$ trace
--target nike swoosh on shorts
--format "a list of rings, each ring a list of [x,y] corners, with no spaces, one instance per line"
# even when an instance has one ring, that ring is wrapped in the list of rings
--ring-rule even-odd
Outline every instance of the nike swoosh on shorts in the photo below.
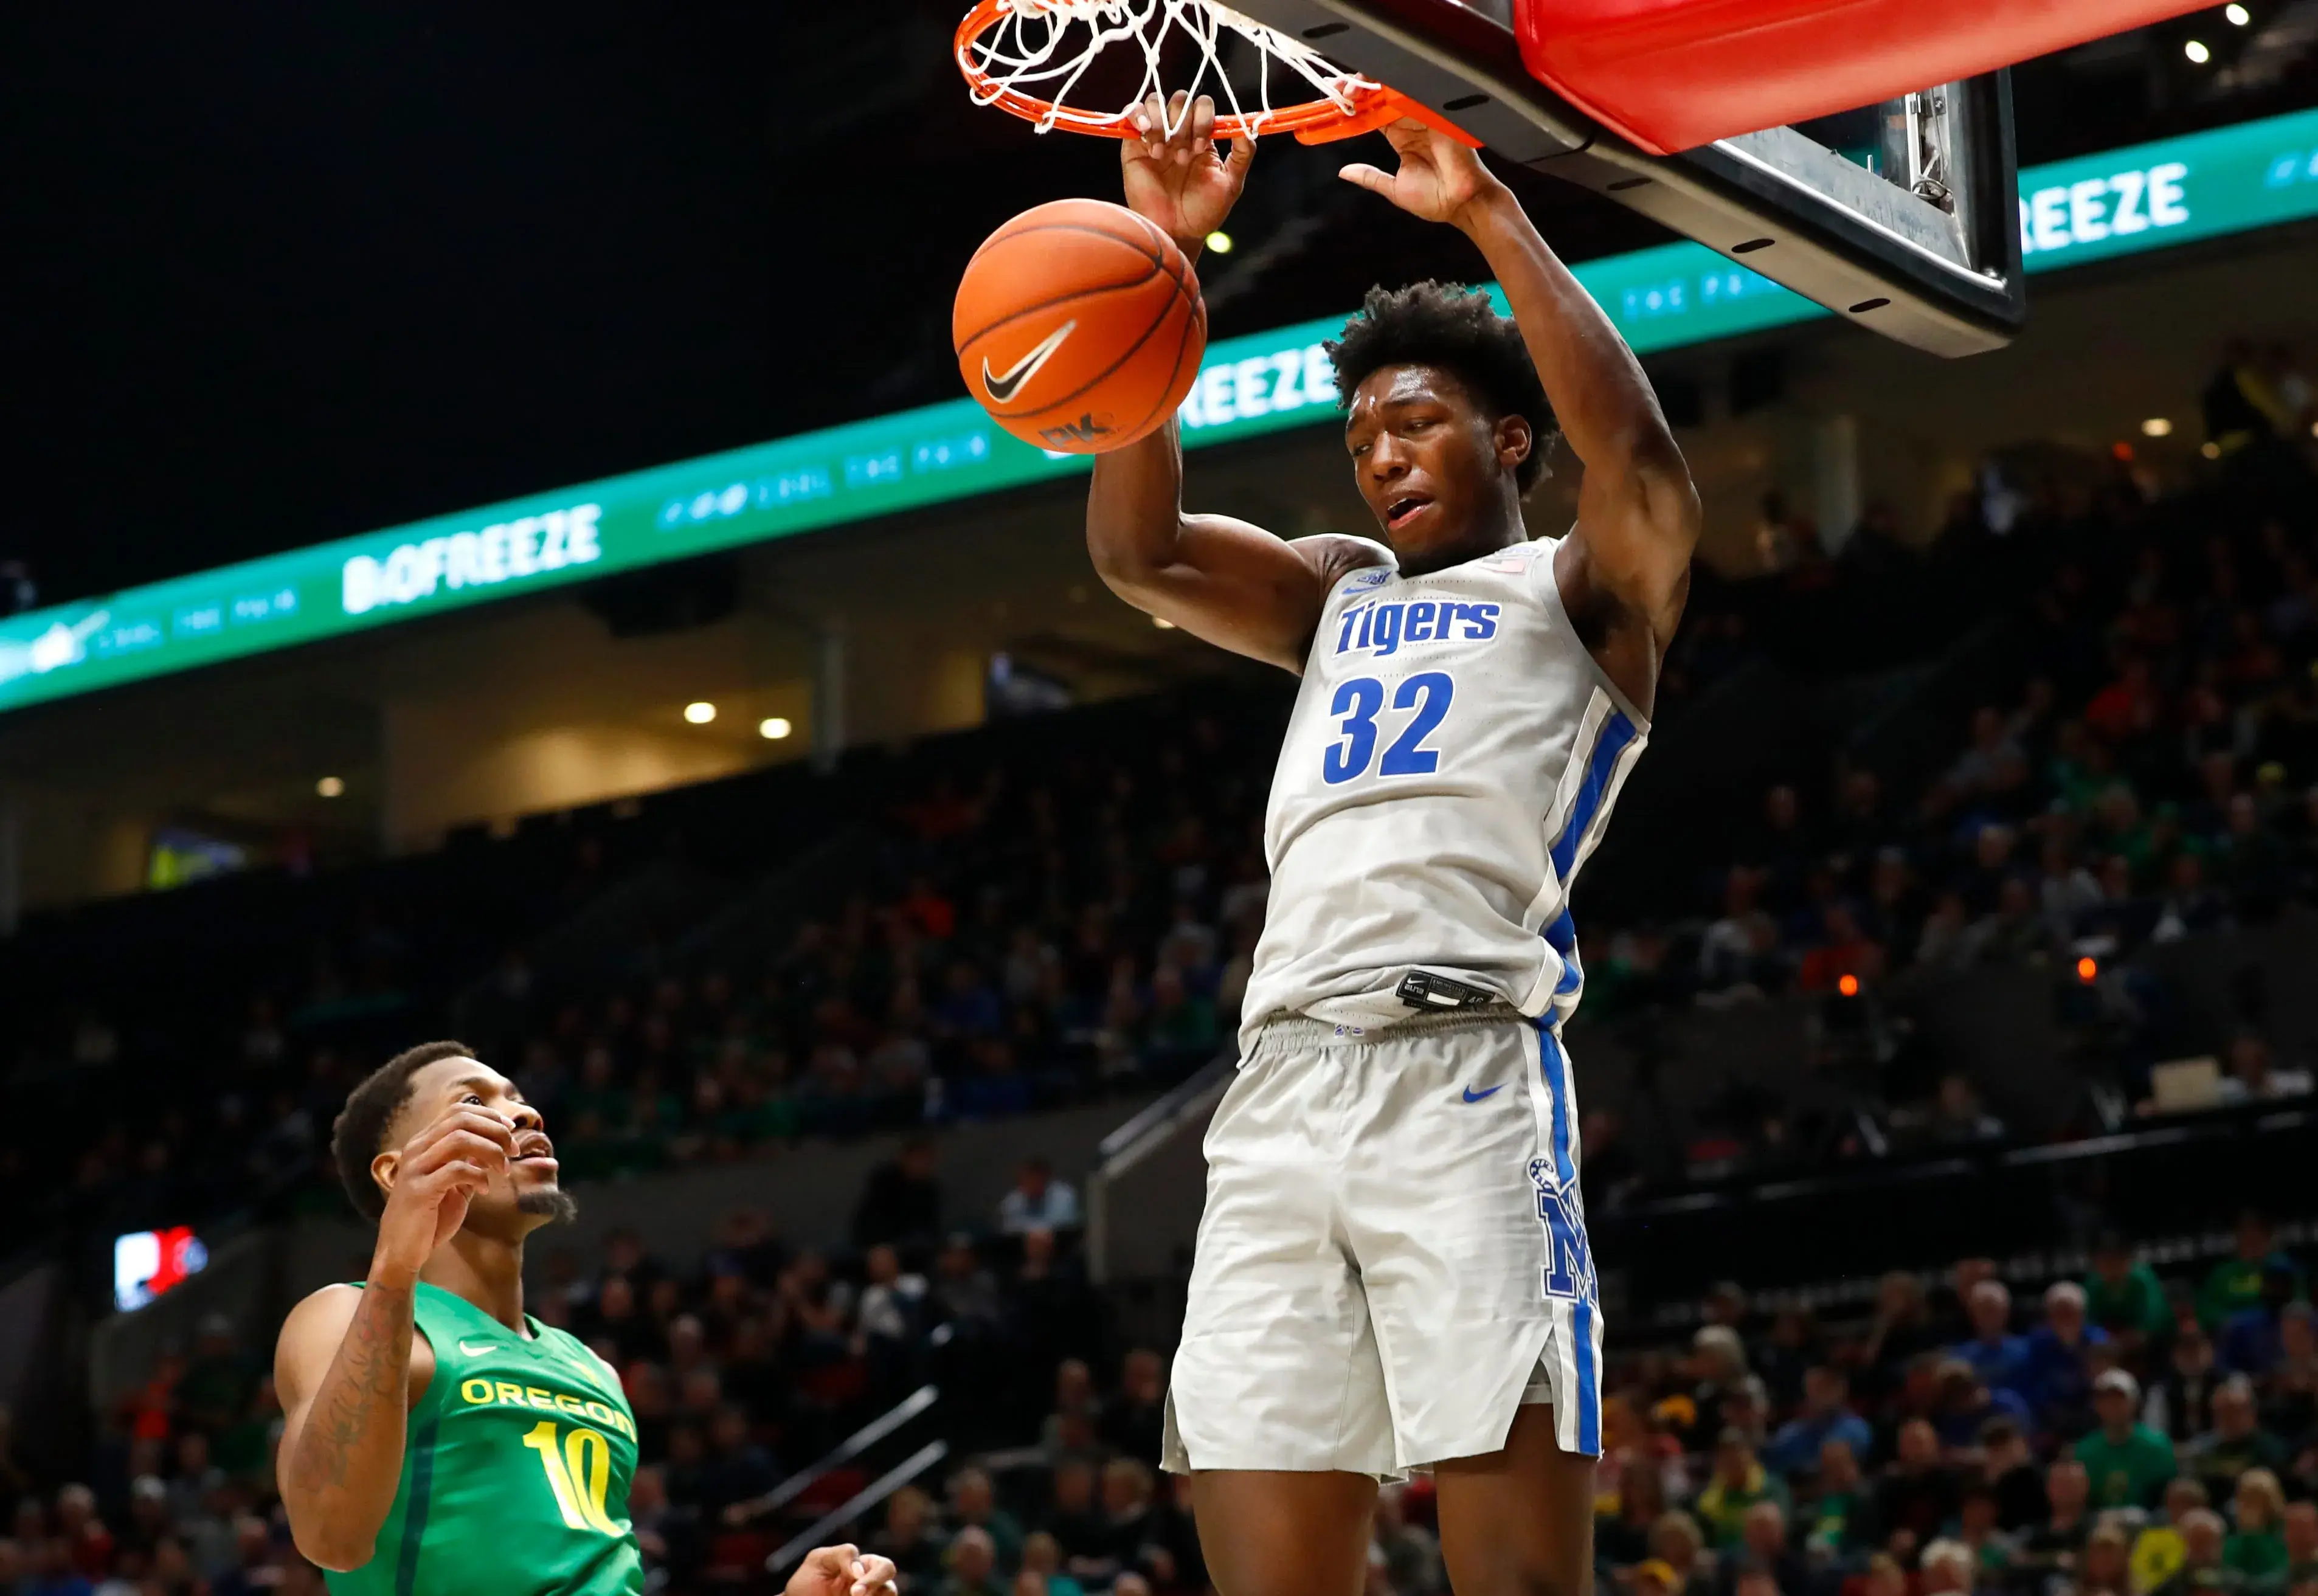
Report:
[[[1503,1089],[1501,1084],[1476,1093],[1470,1087],[1464,1088],[1463,1100],[1468,1103],[1481,1101],[1494,1095]]]

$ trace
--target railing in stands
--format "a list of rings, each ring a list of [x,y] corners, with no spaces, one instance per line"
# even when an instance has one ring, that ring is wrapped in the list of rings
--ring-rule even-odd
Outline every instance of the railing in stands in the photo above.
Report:
[[[766,1569],[776,1575],[793,1569],[804,1555],[837,1529],[865,1514],[897,1491],[939,1464],[949,1454],[947,1443],[937,1439],[923,1447],[794,1537],[768,1556]]]
[[[765,1494],[729,1506],[723,1515],[727,1526],[741,1526],[776,1512],[803,1496],[829,1475],[850,1463],[937,1404],[939,1395],[939,1388],[930,1384],[919,1388],[886,1412],[868,1422],[813,1464],[786,1479]]]
[[[1105,1137],[1097,1146],[1095,1167],[1088,1180],[1085,1249],[1090,1276],[1098,1286],[1109,1281],[1110,1189],[1111,1183],[1181,1130],[1186,1121],[1197,1116],[1203,1122],[1228,1083],[1238,1057],[1236,1045],[1226,1049]]]
[[[1099,1168],[1128,1156],[1159,1130],[1171,1125],[1181,1117],[1187,1106],[1196,1101],[1236,1063],[1236,1047],[1222,1053],[1103,1138],[1096,1149]]]

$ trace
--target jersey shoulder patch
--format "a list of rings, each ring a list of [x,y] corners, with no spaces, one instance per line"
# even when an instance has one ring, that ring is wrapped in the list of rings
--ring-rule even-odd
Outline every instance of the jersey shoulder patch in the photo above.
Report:
[[[1551,540],[1534,540],[1505,547],[1471,561],[1474,568],[1485,571],[1519,575],[1533,569],[1541,557],[1549,559],[1555,545]]]

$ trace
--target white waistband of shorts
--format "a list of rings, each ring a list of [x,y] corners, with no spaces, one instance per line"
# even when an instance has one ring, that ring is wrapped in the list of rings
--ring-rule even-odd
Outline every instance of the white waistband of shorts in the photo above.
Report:
[[[1364,1027],[1335,1024],[1285,1010],[1260,1020],[1253,1035],[1249,1052],[1269,1045],[1304,1046],[1340,1046],[1370,1045],[1415,1035],[1505,1025],[1539,1023],[1510,1004],[1496,1003],[1449,1012],[1414,1012],[1384,1027]]]

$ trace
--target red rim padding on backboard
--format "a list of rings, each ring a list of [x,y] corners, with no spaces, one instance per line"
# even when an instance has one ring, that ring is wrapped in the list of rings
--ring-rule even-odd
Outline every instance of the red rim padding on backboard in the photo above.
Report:
[[[1730,137],[1874,103],[2192,11],[2212,0],[1854,0],[1836,5],[1825,0],[1514,0],[1516,31],[1525,64],[1540,81],[1618,134],[1652,154],[1666,155]]]

